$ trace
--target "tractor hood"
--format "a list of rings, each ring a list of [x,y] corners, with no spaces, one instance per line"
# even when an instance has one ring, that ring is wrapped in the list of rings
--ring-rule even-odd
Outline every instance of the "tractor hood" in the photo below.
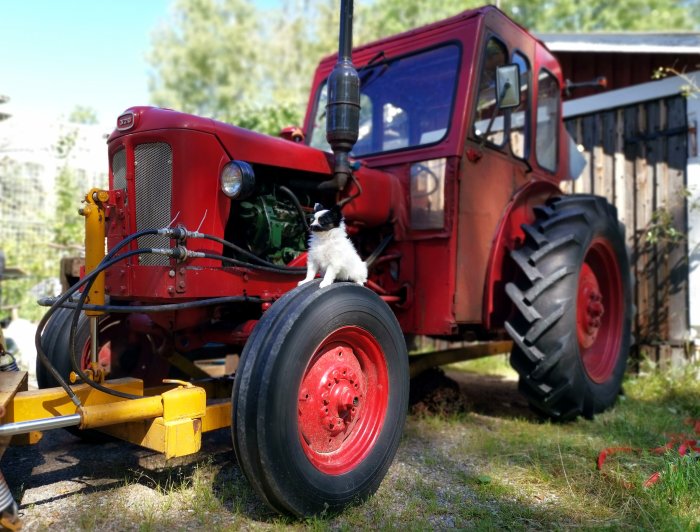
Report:
[[[332,175],[332,154],[287,140],[255,132],[214,120],[167,109],[143,106],[130,108],[117,118],[117,127],[108,139],[108,143],[125,135],[141,132],[174,129],[191,129],[214,135],[219,141],[226,152],[232,159],[244,160],[249,163],[290,168],[325,175]]]

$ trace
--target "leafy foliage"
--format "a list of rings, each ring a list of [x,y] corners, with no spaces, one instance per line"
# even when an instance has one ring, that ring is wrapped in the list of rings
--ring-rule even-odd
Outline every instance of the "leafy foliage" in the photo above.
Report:
[[[88,106],[78,105],[73,110],[68,117],[68,121],[74,123],[79,124],[90,125],[94,125],[98,123],[98,117],[96,111],[92,108]]]
[[[56,178],[56,213],[53,227],[54,235],[53,242],[61,246],[81,247],[84,236],[84,224],[82,218],[77,215],[77,209],[82,193],[84,194],[84,184],[79,182],[78,176],[70,166],[68,160],[76,144],[77,136],[77,130],[72,130],[60,136],[54,149],[61,163]]]
[[[78,130],[73,127],[61,133],[53,148],[58,163],[55,176],[54,197],[47,193],[42,182],[42,166],[32,163],[21,163],[8,157],[0,157],[0,246],[5,254],[7,267],[19,267],[25,275],[21,278],[4,281],[2,288],[2,306],[19,307],[19,314],[24,318],[37,321],[46,310],[36,304],[37,298],[47,295],[55,295],[58,285],[59,257],[70,254],[75,254],[83,247],[84,221],[77,213],[82,196],[86,191],[87,184],[83,176],[72,167],[71,158],[78,142]]]
[[[282,127],[301,123],[314,68],[320,58],[337,49],[338,0],[285,0],[280,10],[262,10],[245,0],[176,0],[169,22],[154,33],[149,60],[153,68],[149,84],[155,104],[252,128],[275,136]],[[540,32],[563,31],[641,31],[675,29],[692,29],[698,25],[692,14],[699,0],[678,3],[671,0],[624,0],[614,3],[605,0],[575,1],[501,0],[500,8],[527,29]],[[354,42],[360,44],[433,22],[483,4],[483,0],[376,0],[355,3]]]
[[[46,195],[42,193],[42,187],[39,181],[37,165],[21,164],[7,157],[2,157],[0,161],[0,218],[2,222],[0,229],[0,246],[5,254],[7,267],[19,267],[25,275],[21,278],[2,281],[2,305],[8,307],[18,307],[23,317],[37,318],[38,314],[34,310],[37,290],[41,290],[41,283],[51,275],[54,257],[45,252],[49,234],[47,223]]]

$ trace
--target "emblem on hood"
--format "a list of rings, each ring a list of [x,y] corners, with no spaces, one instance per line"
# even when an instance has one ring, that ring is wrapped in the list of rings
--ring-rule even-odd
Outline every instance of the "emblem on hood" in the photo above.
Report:
[[[117,122],[117,128],[119,131],[123,131],[131,129],[135,123],[135,114],[131,111],[127,111],[118,117]]]

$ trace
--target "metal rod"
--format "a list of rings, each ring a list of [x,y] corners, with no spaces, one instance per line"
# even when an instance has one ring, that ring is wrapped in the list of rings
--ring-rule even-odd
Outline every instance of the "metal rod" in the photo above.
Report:
[[[340,28],[339,31],[339,50],[338,61],[340,62],[344,61],[351,62],[352,44],[353,20],[353,0],[341,0]]]
[[[409,366],[411,379],[424,371],[430,368],[462,361],[474,359],[496,354],[509,353],[512,348],[512,341],[494,341],[496,342],[480,343],[466,346],[458,348],[432,352],[422,355],[415,355],[410,357]]]
[[[90,329],[91,351],[90,353],[92,366],[93,371],[97,367],[98,345],[98,316],[90,316]]]
[[[71,414],[73,415],[60,416],[49,418],[5,424],[0,426],[0,437],[15,436],[13,435],[24,434],[34,431],[42,431],[80,425],[81,421],[81,414]]]

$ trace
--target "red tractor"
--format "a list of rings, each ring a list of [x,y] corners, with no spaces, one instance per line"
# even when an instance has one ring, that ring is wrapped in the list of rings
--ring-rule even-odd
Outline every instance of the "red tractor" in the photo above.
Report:
[[[576,152],[563,125],[561,99],[563,80],[558,62],[542,43],[491,5],[351,50],[352,1],[343,0],[339,54],[322,60],[316,71],[303,128],[291,128],[275,138],[204,118],[153,107],[133,107],[120,116],[109,141],[109,191],[90,191],[83,213],[87,221],[87,272],[79,298],[57,300],[43,325],[42,351],[37,377],[42,388],[60,384],[73,370],[88,384],[132,400],[133,395],[111,390],[101,376],[139,378],[146,388],[206,377],[194,361],[237,353],[241,355],[228,401],[234,448],[241,467],[260,497],[276,510],[301,516],[340,509],[373,493],[385,475],[399,444],[407,409],[409,370],[407,335],[490,342],[512,339],[511,363],[520,375],[520,388],[536,411],[558,420],[592,416],[613,404],[619,392],[630,345],[632,305],[624,231],[613,206],[599,196],[562,194],[560,182],[575,178]],[[296,287],[305,274],[308,217],[315,203],[342,204],[349,235],[370,270],[366,286],[341,281],[320,289],[318,280]],[[226,380],[204,385],[209,398]],[[84,418],[81,428],[99,425]]]

